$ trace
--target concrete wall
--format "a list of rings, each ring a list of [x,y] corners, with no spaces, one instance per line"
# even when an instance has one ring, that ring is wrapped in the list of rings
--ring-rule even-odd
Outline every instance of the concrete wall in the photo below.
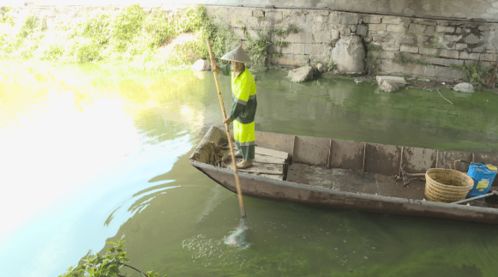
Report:
[[[277,8],[304,8],[308,9],[317,8],[323,9],[324,8],[339,11],[347,11],[365,13],[373,13],[387,15],[395,15],[425,17],[446,18],[479,19],[498,22],[498,0],[308,0],[253,0],[249,1],[233,0],[146,0],[142,1],[128,0],[100,0],[98,6],[111,5],[121,6],[133,4],[138,2],[144,6],[173,6],[195,4],[224,5],[254,7],[265,7],[274,6]],[[54,5],[63,2],[67,5],[85,5],[86,2],[95,4],[97,2],[89,0],[85,1],[79,0],[27,0],[23,1],[15,0],[3,0],[3,5],[24,5],[24,3],[31,3],[41,5]]]
[[[267,8],[223,7],[210,6],[207,13],[221,24],[228,25],[240,39],[245,40],[243,29],[246,28],[249,34],[256,35],[258,31],[274,28],[285,28],[292,23],[300,29],[299,33],[282,38],[289,43],[288,47],[275,50],[282,54],[272,61],[277,64],[289,66],[299,66],[304,64],[320,62],[326,64],[332,63],[331,52],[337,41],[343,36],[358,35],[363,39],[368,53],[367,63],[371,73],[391,74],[426,77],[433,79],[448,80],[464,79],[463,65],[477,63],[487,67],[493,67],[498,57],[498,23],[466,21],[462,20],[442,20],[347,12],[331,11],[327,9],[283,9]]]
[[[212,4],[221,4],[265,7],[266,6],[274,6],[278,8],[326,8],[334,10],[367,13],[373,13],[389,15],[398,15],[423,17],[477,19],[483,19],[496,22],[498,21],[498,1],[494,0],[313,0],[309,1],[297,0],[279,0],[239,1],[216,0],[212,1],[197,1]]]

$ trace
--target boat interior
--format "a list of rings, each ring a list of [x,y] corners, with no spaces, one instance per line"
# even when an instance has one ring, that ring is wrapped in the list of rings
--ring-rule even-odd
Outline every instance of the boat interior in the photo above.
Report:
[[[322,187],[347,192],[397,197],[408,199],[420,200],[424,199],[425,177],[426,170],[430,168],[451,168],[465,172],[469,162],[480,162],[498,164],[498,155],[491,153],[444,151],[433,149],[340,140],[334,139],[292,135],[264,132],[257,132],[256,151],[254,165],[247,169],[238,169],[242,173],[266,177],[272,179]],[[223,130],[213,126],[205,136],[191,156],[192,160],[213,165],[218,167],[231,168],[231,161],[226,136]],[[489,201],[481,200],[472,201],[472,206],[489,206]],[[496,179],[493,187],[496,189]]]

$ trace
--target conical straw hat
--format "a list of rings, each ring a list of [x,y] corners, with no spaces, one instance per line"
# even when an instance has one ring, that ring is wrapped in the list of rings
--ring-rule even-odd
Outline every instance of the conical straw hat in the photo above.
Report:
[[[239,46],[232,50],[227,53],[221,57],[222,60],[231,61],[235,61],[243,63],[247,63],[250,62],[250,58],[246,52],[242,47],[242,45],[239,45]]]

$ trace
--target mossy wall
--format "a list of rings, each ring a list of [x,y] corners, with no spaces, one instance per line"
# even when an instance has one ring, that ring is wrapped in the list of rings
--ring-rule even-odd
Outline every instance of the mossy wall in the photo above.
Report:
[[[330,54],[341,37],[358,36],[363,40],[367,53],[367,65],[369,73],[413,76],[448,81],[465,80],[467,75],[466,69],[477,65],[484,71],[490,71],[494,69],[498,60],[498,23],[480,21],[424,18],[338,11],[323,9],[256,8],[225,6],[207,6],[208,14],[214,21],[227,26],[242,40],[246,39],[248,34],[255,36],[263,30],[281,29],[291,25],[296,26],[300,32],[290,34],[280,39],[289,42],[283,47],[273,47],[281,55],[274,55],[273,63],[292,67],[310,63],[334,64]]]

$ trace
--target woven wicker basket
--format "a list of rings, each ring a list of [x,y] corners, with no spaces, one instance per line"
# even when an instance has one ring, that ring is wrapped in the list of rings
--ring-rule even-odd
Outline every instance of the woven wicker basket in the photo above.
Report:
[[[471,177],[467,176],[466,174],[456,170],[437,168],[432,168],[426,171],[425,197],[429,200],[443,202],[452,202],[464,199],[472,187],[474,183]]]

